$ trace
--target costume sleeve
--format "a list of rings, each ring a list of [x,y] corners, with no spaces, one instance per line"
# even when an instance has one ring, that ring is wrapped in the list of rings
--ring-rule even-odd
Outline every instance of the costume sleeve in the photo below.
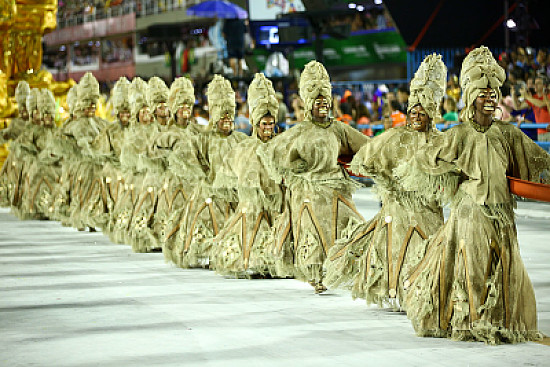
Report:
[[[359,151],[370,139],[369,137],[363,134],[359,131],[350,126],[340,122],[336,122],[339,126],[343,133],[340,154],[352,155]]]
[[[284,177],[290,174],[305,172],[307,169],[307,162],[305,158],[301,156],[300,150],[295,143],[300,137],[300,124],[276,137],[267,143],[259,146],[256,151],[261,162],[265,168],[267,173],[271,179],[280,184]]]
[[[0,137],[0,145],[4,144],[9,140],[15,140],[18,136],[24,132],[25,128],[25,122],[18,118],[12,120],[8,127],[4,128],[1,132]]]
[[[407,191],[417,195],[427,203],[435,201],[442,205],[450,201],[457,190],[461,171],[457,163],[462,159],[467,159],[467,156],[460,156],[459,150],[462,138],[458,129],[453,128],[435,137],[427,144],[418,150],[411,160],[405,161],[394,170],[394,175],[397,177],[402,188]]]
[[[19,135],[19,136],[12,145],[13,149],[20,152],[24,152],[26,154],[33,154],[33,155],[37,153],[37,149],[34,143],[34,128],[32,128]]]
[[[397,157],[399,132],[402,129],[391,129],[369,140],[368,144],[363,145],[361,149],[356,153],[350,165],[351,172],[366,176],[370,176],[374,178],[377,184],[390,188],[393,184],[393,170],[399,162]]]
[[[534,182],[538,182],[550,184],[550,154],[543,149],[521,131],[512,125],[508,126],[510,139],[512,148],[510,165],[507,174],[513,177]]]

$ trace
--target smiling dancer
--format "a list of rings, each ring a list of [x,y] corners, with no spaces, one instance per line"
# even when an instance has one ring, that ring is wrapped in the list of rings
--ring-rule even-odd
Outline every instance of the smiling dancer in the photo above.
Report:
[[[275,120],[278,110],[278,102],[271,82],[262,74],[257,73],[248,90],[248,101],[250,109],[250,118],[253,129],[252,137],[244,140],[231,150],[223,168],[217,175],[214,187],[229,191],[231,195],[236,188],[239,203],[233,215],[226,221],[226,225],[214,240],[213,253],[215,268],[218,273],[237,276],[266,275],[276,276],[273,258],[269,252],[268,245],[271,240],[271,226],[277,216],[281,213],[283,196],[282,186],[271,179],[256,153],[258,146],[270,143],[274,135]]]
[[[338,241],[332,249],[326,264],[327,268],[327,285],[335,287],[341,285],[352,289],[352,296],[366,299],[368,303],[374,303],[380,306],[389,306],[397,310],[405,310],[403,282],[425,254],[426,238],[443,226],[443,216],[442,209],[435,200],[423,202],[401,188],[397,179],[393,174],[393,170],[405,160],[413,156],[416,151],[440,134],[432,122],[439,117],[440,104],[445,93],[447,70],[440,57],[434,54],[426,57],[420,66],[411,82],[407,125],[389,130],[373,139],[356,154],[350,166],[352,172],[372,177],[376,185],[376,190],[382,201],[382,207],[375,217],[358,228],[351,238]]]
[[[15,98],[17,102],[18,110],[18,117],[12,119],[10,125],[1,131],[0,140],[0,146],[11,140],[15,141],[22,133],[31,127],[29,119],[29,113],[27,109],[26,102],[27,97],[30,93],[30,88],[28,82],[20,81],[15,92]],[[12,147],[2,167],[0,174],[0,206],[9,207],[14,197],[14,192],[18,191],[19,181],[22,168],[22,161],[15,154]]]
[[[508,188],[507,175],[530,181],[539,181],[543,172],[550,169],[550,155],[513,125],[495,119],[494,114],[498,100],[501,96],[499,88],[505,79],[506,74],[493,57],[489,49],[481,47],[470,52],[463,62],[460,79],[465,107],[461,113],[462,124],[450,129],[419,150],[411,161],[403,163],[396,172],[407,190],[414,191],[428,200],[451,198],[451,213],[445,225],[430,239],[425,256],[418,267],[403,283],[404,288],[409,288],[406,300],[407,314],[419,336],[448,337],[458,340],[476,340],[494,344],[522,342],[539,338],[535,296],[531,282],[521,259],[514,217],[514,199]],[[451,185],[453,176],[458,179],[458,185]]]
[[[367,137],[351,127],[333,119],[328,115],[332,98],[329,75],[321,63],[313,61],[307,64],[301,75],[299,86],[300,95],[306,106],[306,115],[305,120],[278,137],[272,143],[259,146],[258,151],[262,162],[275,182],[284,184],[288,189],[287,209],[275,227],[275,251],[279,266],[288,268],[285,272],[294,273],[296,277],[309,282],[318,294],[327,290],[323,283],[323,263],[334,242],[343,237],[348,237],[358,225],[365,221],[356,210],[351,197],[357,185],[337,163],[338,155],[355,153],[369,141]]]
[[[148,142],[147,135],[153,118],[146,98],[148,86],[146,82],[137,76],[133,79],[128,91],[128,96],[130,108],[130,112],[129,127],[125,134],[120,155],[120,173],[117,177],[117,180],[122,181],[121,191],[117,196],[117,200],[111,213],[110,222],[110,231],[109,236],[112,242],[131,244],[130,229],[130,225],[133,217],[141,182],[143,181],[144,173],[137,168],[139,154],[145,151]]]
[[[183,165],[186,161],[180,158],[186,156],[191,148],[203,169],[199,170],[194,163],[187,167],[189,173],[197,179],[197,184],[187,206],[185,214],[179,224],[179,228],[172,230],[168,236],[177,235],[176,260],[178,265],[184,267],[208,267],[210,263],[210,253],[213,239],[223,227],[225,220],[233,213],[236,203],[227,201],[225,197],[218,196],[212,186],[217,174],[232,148],[248,136],[235,130],[233,122],[235,114],[235,94],[229,81],[217,74],[209,84],[207,95],[210,114],[209,122],[211,130],[198,136],[190,142],[182,142],[172,157]],[[184,151],[183,155],[177,152]]]
[[[162,160],[167,168],[162,188],[159,194],[154,218],[153,231],[157,241],[161,244],[163,253],[169,262],[177,262],[174,250],[177,236],[168,237],[169,231],[176,227],[181,220],[189,199],[195,188],[197,180],[187,167],[193,166],[200,171],[199,177],[204,176],[195,150],[190,149],[184,152],[180,149],[178,153],[174,153],[175,149],[183,144],[190,147],[202,129],[196,122],[192,115],[192,111],[195,100],[194,88],[191,80],[185,77],[175,79],[170,88],[169,106],[173,116],[168,130],[160,133],[153,139],[153,145],[150,149]],[[177,154],[176,159],[169,159],[173,154]]]
[[[153,142],[158,133],[169,129],[170,113],[168,106],[169,90],[163,80],[157,77],[153,77],[148,81],[147,96],[147,102],[152,111],[155,120],[152,124],[146,125],[142,130],[144,147],[137,154],[137,160],[136,169],[144,175],[142,182],[134,181],[135,185],[141,184],[129,230],[132,248],[136,252],[160,251],[162,247],[154,234],[152,229],[159,191],[163,185],[166,168],[163,159],[152,150],[154,146]]]

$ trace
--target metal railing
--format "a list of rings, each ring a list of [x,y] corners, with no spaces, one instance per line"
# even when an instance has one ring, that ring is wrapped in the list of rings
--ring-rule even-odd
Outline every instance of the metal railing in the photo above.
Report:
[[[96,8],[92,7],[78,11],[76,14],[68,14],[63,11],[58,11],[57,17],[58,27],[60,29],[67,27],[79,25],[103,19],[118,17],[123,15],[130,14],[136,11],[136,0],[125,1],[119,5],[106,8]]]
[[[79,25],[102,19],[117,17],[131,13],[135,13],[137,17],[141,17],[159,14],[176,10],[186,9],[187,7],[198,4],[202,0],[125,0],[119,5],[103,8],[98,8],[92,7],[80,9],[74,14],[70,13],[70,9],[65,12],[62,7],[57,15],[58,28],[61,29],[66,27]]]

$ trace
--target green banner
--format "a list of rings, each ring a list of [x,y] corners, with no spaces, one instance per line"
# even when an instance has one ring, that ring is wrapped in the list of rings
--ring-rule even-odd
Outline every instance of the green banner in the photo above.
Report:
[[[324,63],[326,67],[347,66],[361,66],[373,64],[388,63],[406,63],[407,59],[407,47],[405,42],[399,33],[393,30],[357,35],[353,35],[343,40],[339,40],[331,38],[324,39],[324,47],[323,51],[324,57]],[[315,59],[315,53],[313,45],[296,48],[293,53],[294,63],[290,60],[294,67],[301,70],[308,62]],[[270,52],[264,49],[257,49],[255,52],[256,61],[262,70],[265,65],[266,57]]]

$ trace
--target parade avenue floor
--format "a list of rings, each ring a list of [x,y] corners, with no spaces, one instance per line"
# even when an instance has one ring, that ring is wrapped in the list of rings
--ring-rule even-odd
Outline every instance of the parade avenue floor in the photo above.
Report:
[[[100,366],[104,367],[143,366],[384,366],[550,366],[550,346],[539,343],[493,346],[483,344],[417,337],[405,314],[366,306],[363,300],[353,300],[343,291],[330,291],[316,296],[309,285],[295,280],[238,280],[225,278],[206,270],[184,270],[165,264],[162,253],[134,254],[129,246],[112,244],[102,233],[79,232],[50,221],[19,221],[6,209],[0,209],[0,367],[27,366]],[[543,333],[550,336],[550,204],[519,202],[517,220],[521,252],[536,292],[539,326]],[[378,210],[378,204],[369,189],[362,189],[354,199],[365,218],[371,218]]]

